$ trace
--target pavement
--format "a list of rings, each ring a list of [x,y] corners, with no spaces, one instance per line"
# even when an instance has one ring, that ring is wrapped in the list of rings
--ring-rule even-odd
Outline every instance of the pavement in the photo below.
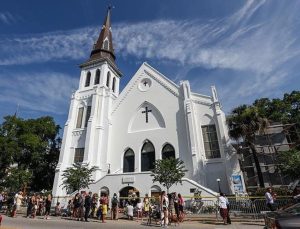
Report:
[[[8,217],[3,214],[2,226],[1,224],[0,229],[83,229],[88,228],[93,229],[97,229],[101,228],[105,229],[118,228],[125,229],[146,228],[144,229],[153,228],[159,228],[160,226],[154,224],[150,226],[146,225],[146,221],[135,221],[125,220],[121,219],[117,221],[107,220],[105,224],[95,220],[91,220],[90,222],[83,222],[57,217],[51,217],[51,219],[45,220],[41,217],[37,217],[36,219],[27,218],[19,215],[15,218]],[[195,221],[190,221],[184,222],[179,225],[172,225],[167,228],[193,229],[191,228],[212,229],[246,229],[263,228],[264,224],[261,222],[234,222],[230,225],[224,225],[220,222],[211,222],[199,221],[193,220]]]

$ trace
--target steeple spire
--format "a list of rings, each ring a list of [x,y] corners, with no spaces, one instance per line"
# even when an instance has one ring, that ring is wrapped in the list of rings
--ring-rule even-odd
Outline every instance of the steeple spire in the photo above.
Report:
[[[109,58],[114,64],[115,58],[112,40],[111,23],[111,6],[109,6],[107,12],[106,18],[105,19],[100,33],[97,41],[94,45],[93,49],[90,55],[90,60],[94,60],[100,58]]]

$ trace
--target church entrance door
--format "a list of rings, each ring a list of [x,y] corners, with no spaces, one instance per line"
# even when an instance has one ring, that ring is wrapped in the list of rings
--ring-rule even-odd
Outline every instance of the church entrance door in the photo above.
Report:
[[[120,203],[121,201],[121,207],[125,207],[126,205],[129,201],[135,206],[139,198],[140,194],[139,190],[132,186],[127,186],[123,188],[119,191]]]

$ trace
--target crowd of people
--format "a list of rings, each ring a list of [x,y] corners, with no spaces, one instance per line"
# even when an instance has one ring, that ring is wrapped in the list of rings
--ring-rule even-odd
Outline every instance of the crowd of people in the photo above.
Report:
[[[184,217],[184,210],[183,212],[184,201],[181,195],[174,192],[167,195],[165,191],[161,193],[160,197],[156,198],[150,197],[146,194],[144,198],[119,198],[115,192],[110,199],[106,193],[101,193],[100,197],[95,193],[82,191],[77,193],[73,198],[68,201],[67,206],[61,206],[61,203],[56,199],[53,201],[51,194],[45,195],[38,194],[24,195],[22,191],[12,195],[0,193],[0,212],[4,202],[6,206],[6,214],[12,217],[16,217],[17,213],[25,213],[27,218],[36,218],[36,216],[43,216],[44,219],[49,219],[51,209],[51,205],[55,202],[54,212],[53,210],[51,215],[58,216],[64,216],[79,221],[84,221],[88,222],[90,218],[98,219],[105,224],[109,209],[110,211],[112,220],[118,220],[120,213],[123,213],[129,220],[140,220],[147,219],[155,214],[153,213],[160,214],[157,218],[163,226],[168,226],[172,221],[181,222]]]

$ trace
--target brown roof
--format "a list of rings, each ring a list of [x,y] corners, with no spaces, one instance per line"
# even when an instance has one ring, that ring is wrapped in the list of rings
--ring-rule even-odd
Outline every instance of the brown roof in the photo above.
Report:
[[[100,58],[107,58],[111,60],[114,64],[115,58],[112,40],[111,24],[110,20],[111,16],[111,7],[108,7],[107,14],[105,19],[100,33],[97,41],[94,45],[92,52],[91,52],[89,61],[94,60]],[[108,41],[108,45],[104,45],[104,41]]]

